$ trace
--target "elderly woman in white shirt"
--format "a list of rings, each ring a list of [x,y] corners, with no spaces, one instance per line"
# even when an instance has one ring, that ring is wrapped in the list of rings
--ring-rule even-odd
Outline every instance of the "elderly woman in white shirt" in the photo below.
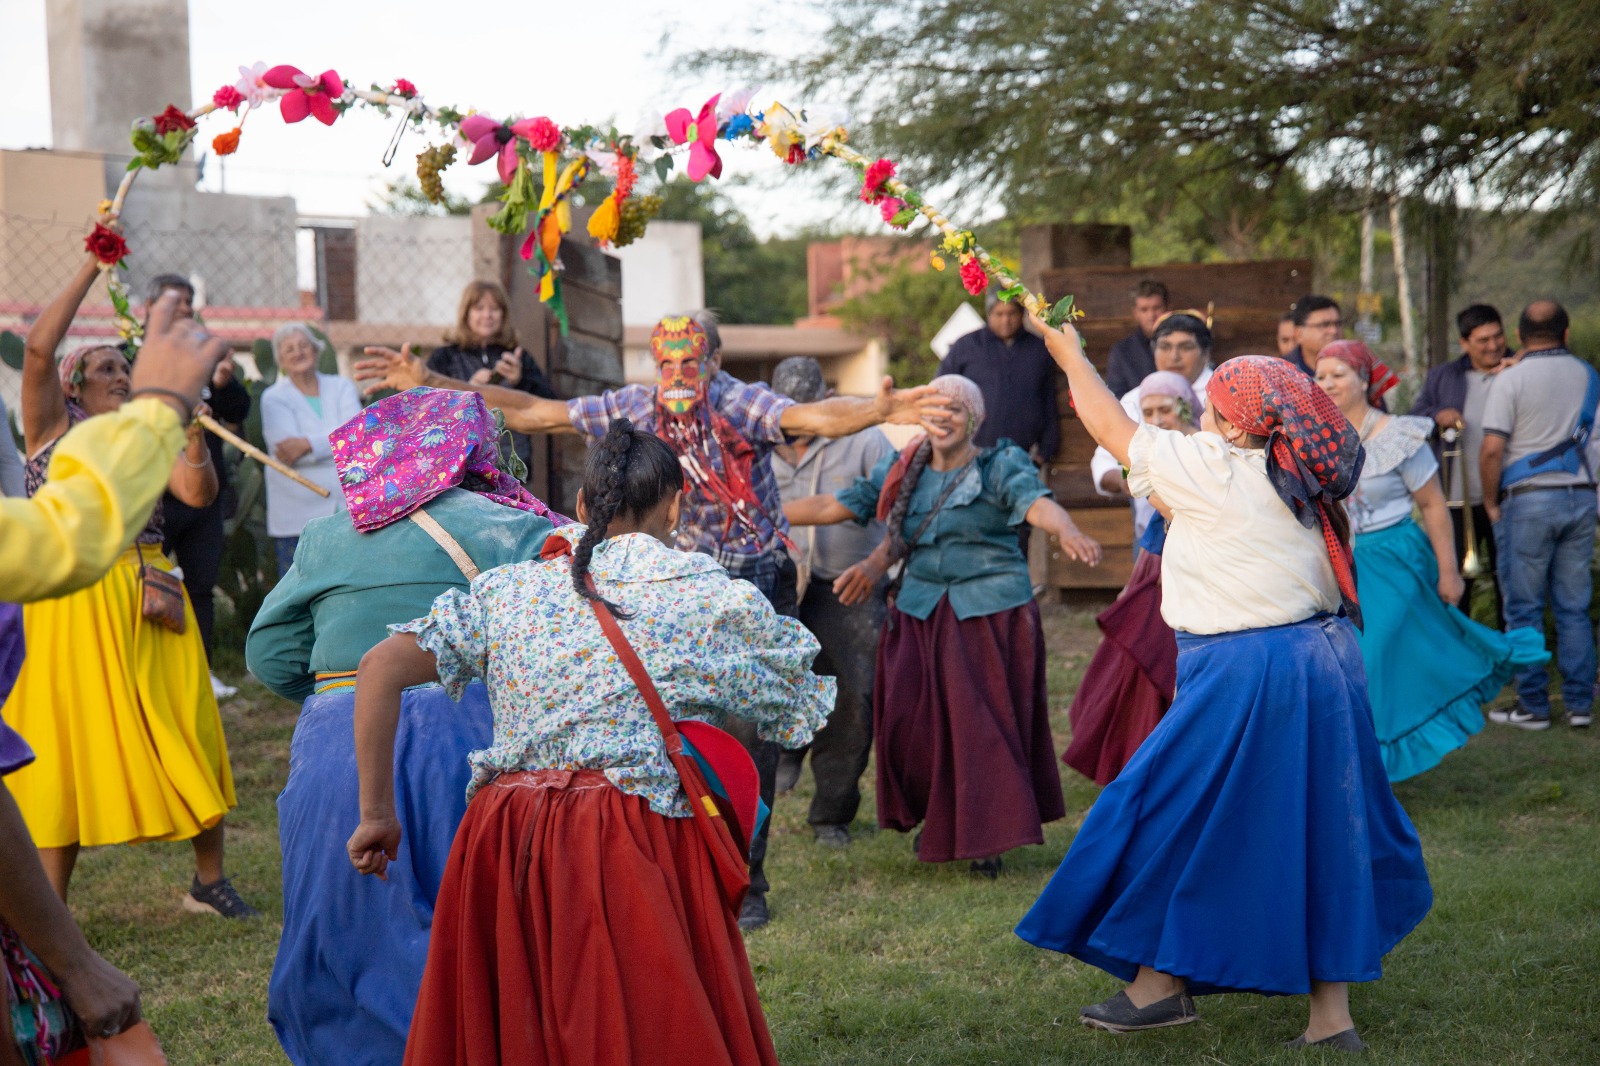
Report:
[[[321,344],[307,325],[291,322],[279,328],[273,338],[274,355],[281,374],[277,382],[262,392],[261,405],[263,435],[270,453],[306,479],[329,490],[326,499],[269,468],[266,473],[267,529],[274,542],[279,575],[288,572],[301,531],[311,519],[332,514],[344,506],[329,440],[330,433],[362,410],[356,385],[344,378],[316,371]]]
[[[1208,317],[1197,310],[1169,312],[1160,319],[1152,336],[1152,348],[1158,372],[1166,371],[1183,375],[1200,399],[1201,408],[1193,413],[1198,418],[1205,408],[1206,387],[1212,374],[1213,338]],[[1101,496],[1130,496],[1120,465],[1105,446],[1098,446],[1091,460],[1091,473],[1096,490]],[[1133,498],[1135,544],[1143,537],[1155,511],[1146,498]],[[1120,398],[1121,406],[1135,422],[1142,419],[1138,387],[1129,391]]]
[[[1086,1025],[1124,1033],[1196,1021],[1193,996],[1227,991],[1311,996],[1307,1027],[1289,1046],[1362,1050],[1349,1007],[1348,984],[1378,979],[1383,957],[1422,919],[1432,902],[1417,833],[1389,788],[1374,730],[1356,629],[1361,618],[1342,499],[1354,489],[1364,455],[1358,434],[1331,399],[1295,366],[1275,357],[1247,356],[1224,363],[1208,383],[1203,432],[1191,436],[1136,423],[1117,403],[1084,358],[1075,336],[1043,327],[1048,348],[1065,371],[1084,427],[1130,469],[1129,486],[1139,496],[1157,495],[1173,516],[1162,558],[1162,616],[1178,635],[1175,702],[1116,779],[1099,794],[1055,876],[1016,931],[1032,944],[1068,953],[1129,982],[1124,990],[1079,1012]]]

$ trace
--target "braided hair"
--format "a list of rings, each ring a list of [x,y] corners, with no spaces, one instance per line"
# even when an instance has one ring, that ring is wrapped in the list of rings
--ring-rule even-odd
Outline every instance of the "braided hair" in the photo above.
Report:
[[[886,520],[886,525],[891,562],[905,557],[911,548],[904,540],[904,524],[909,505],[917,485],[933,454],[933,445],[931,437],[923,440],[912,455]]]
[[[676,455],[668,445],[653,433],[637,430],[627,418],[612,419],[605,437],[588,453],[581,487],[588,513],[588,526],[574,549],[571,568],[574,587],[580,597],[606,605],[619,619],[631,615],[603,598],[589,585],[588,570],[595,548],[606,538],[608,525],[619,515],[640,518],[684,486],[683,474]]]

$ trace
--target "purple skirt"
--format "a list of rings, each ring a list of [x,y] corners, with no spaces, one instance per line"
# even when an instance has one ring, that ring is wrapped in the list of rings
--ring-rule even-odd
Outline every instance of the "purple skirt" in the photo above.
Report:
[[[927,862],[987,858],[1021,845],[1043,843],[1042,824],[1064,817],[1064,805],[1048,721],[1045,650],[1038,606],[1033,603],[962,621],[943,597],[929,618],[921,621],[894,609],[880,641],[874,707],[878,820],[880,827],[904,831],[923,825],[918,858]]]

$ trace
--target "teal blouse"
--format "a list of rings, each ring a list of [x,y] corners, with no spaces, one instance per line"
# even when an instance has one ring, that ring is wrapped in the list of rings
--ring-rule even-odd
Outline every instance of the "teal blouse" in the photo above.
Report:
[[[963,620],[1019,607],[1034,598],[1027,565],[1020,551],[1015,530],[1037,498],[1051,495],[1025,451],[1004,439],[994,447],[982,450],[974,461],[962,470],[941,472],[927,467],[917,482],[903,526],[903,535],[910,538],[920,527],[952,476],[961,479],[925,532],[911,548],[897,604],[899,610],[919,620],[926,620],[946,594],[958,618]],[[898,456],[890,454],[881,460],[869,476],[835,495],[862,524],[874,517],[883,483]]]
[[[446,553],[415,523],[404,519],[368,533],[357,532],[344,512],[310,521],[301,535],[293,567],[268,595],[248,634],[246,650],[248,669],[274,692],[300,702],[313,692],[315,674],[354,671],[364,653],[388,635],[387,627],[428,614],[440,593],[469,587],[464,575]],[[422,508],[453,536],[481,571],[537,558],[552,525],[545,517],[493,502],[471,491],[454,487]]]

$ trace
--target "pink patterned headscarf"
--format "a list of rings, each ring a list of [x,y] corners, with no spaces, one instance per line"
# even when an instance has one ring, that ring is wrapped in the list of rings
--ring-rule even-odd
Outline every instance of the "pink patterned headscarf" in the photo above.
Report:
[[[496,464],[499,445],[495,422],[481,396],[470,392],[415,388],[372,404],[332,433],[329,439],[353,526],[360,532],[376,530],[403,518],[452,487],[464,486],[498,503],[539,514],[558,526],[572,521],[550,509]]]
[[[90,344],[77,347],[59,360],[57,368],[63,390],[70,394],[72,387],[82,384],[81,372],[87,356],[96,351],[101,350],[118,351],[114,346],[105,344]]]

